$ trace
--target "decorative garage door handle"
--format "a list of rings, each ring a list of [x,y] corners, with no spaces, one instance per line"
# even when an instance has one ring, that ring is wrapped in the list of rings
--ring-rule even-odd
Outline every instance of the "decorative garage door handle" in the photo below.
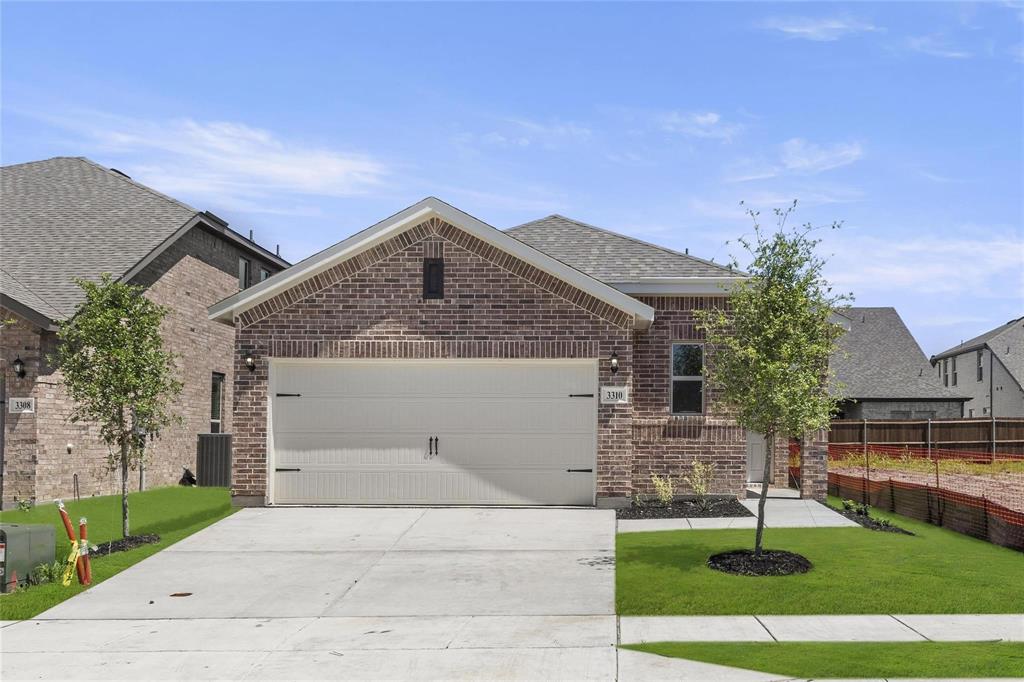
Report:
[[[568,471],[566,472],[573,473],[592,473],[594,469],[590,468],[582,469],[583,468],[575,469],[571,468],[566,470]]]

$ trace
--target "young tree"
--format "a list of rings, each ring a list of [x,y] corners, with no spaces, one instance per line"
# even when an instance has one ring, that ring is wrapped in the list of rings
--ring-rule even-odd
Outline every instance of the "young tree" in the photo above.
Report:
[[[718,308],[698,312],[698,324],[704,330],[711,355],[707,369],[709,385],[720,390],[723,402],[733,411],[739,426],[765,435],[766,451],[761,497],[759,501],[754,556],[761,557],[765,499],[772,474],[776,436],[801,437],[814,430],[827,428],[837,406],[836,385],[827,365],[843,329],[832,321],[833,313],[853,297],[834,294],[821,272],[826,261],[815,254],[820,240],[812,238],[813,227],[787,228],[786,224],[797,202],[785,209],[776,209],[777,229],[773,233],[762,230],[757,211],[747,210],[754,224],[754,237],[737,240],[750,257],[749,278],[730,289],[727,309]]]
[[[171,412],[171,404],[181,390],[181,384],[174,376],[173,355],[164,349],[159,326],[169,311],[144,297],[142,288],[115,281],[105,273],[98,282],[75,280],[85,293],[85,298],[70,319],[60,325],[58,335],[60,342],[55,360],[62,371],[65,385],[74,403],[71,421],[93,421],[99,424],[101,437],[109,449],[108,466],[111,471],[120,471],[122,498],[122,532],[126,538],[129,534],[128,472],[139,465],[144,455],[146,434],[158,435],[162,428],[180,419]]]

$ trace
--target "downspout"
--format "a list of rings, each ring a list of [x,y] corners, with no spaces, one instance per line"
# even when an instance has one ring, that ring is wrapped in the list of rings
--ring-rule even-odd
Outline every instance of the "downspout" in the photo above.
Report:
[[[993,349],[989,346],[990,372],[989,370],[990,384],[990,416],[991,420],[990,447],[990,452],[993,463],[995,461],[996,443],[996,430],[994,406],[994,399],[993,376],[994,362],[993,358],[994,354]]]

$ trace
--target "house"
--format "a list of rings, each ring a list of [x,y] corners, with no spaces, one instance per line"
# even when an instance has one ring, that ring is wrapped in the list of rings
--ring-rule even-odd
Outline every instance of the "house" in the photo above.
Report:
[[[437,199],[430,197],[211,307],[210,318],[236,327],[233,499],[237,505],[378,503],[619,506],[651,489],[650,474],[683,474],[695,458],[715,462],[714,493],[743,496],[747,482],[747,437],[704,381],[705,347],[693,311],[726,303],[724,288],[743,276],[729,268],[554,215],[503,232]],[[804,496],[820,498],[825,494],[824,434],[817,434],[804,450]]]
[[[1024,326],[1023,316],[931,357],[933,370],[942,384],[970,398],[965,406],[965,417],[1024,417]]]
[[[17,500],[48,500],[78,493],[84,497],[119,490],[119,476],[106,472],[107,448],[99,440],[97,426],[67,421],[72,407],[57,369],[47,359],[55,351],[58,322],[68,319],[83,296],[74,278],[96,279],[106,271],[123,281],[145,287],[147,297],[171,309],[162,329],[166,347],[176,354],[177,369],[184,386],[177,409],[184,423],[165,430],[149,447],[145,475],[147,486],[176,483],[184,466],[195,468],[197,433],[231,430],[234,334],[206,317],[207,306],[287,267],[286,261],[231,230],[223,220],[195,209],[84,158],[57,158],[3,167],[0,224],[0,361],[2,368],[3,425],[0,446],[2,497],[5,508]]]
[[[895,309],[891,307],[851,307],[836,314],[836,319],[846,330],[839,340],[839,351],[831,358],[830,365],[840,383],[845,400],[840,404],[839,419],[940,419],[961,417],[965,395],[943,385],[935,376],[926,356]]]

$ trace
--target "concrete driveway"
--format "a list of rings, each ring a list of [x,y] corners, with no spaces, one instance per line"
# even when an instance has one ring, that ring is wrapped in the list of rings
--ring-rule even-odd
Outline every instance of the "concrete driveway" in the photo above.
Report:
[[[546,509],[283,508],[242,510],[34,619],[0,629],[3,679],[482,679],[615,679],[616,672],[614,598],[614,512],[594,510]]]

